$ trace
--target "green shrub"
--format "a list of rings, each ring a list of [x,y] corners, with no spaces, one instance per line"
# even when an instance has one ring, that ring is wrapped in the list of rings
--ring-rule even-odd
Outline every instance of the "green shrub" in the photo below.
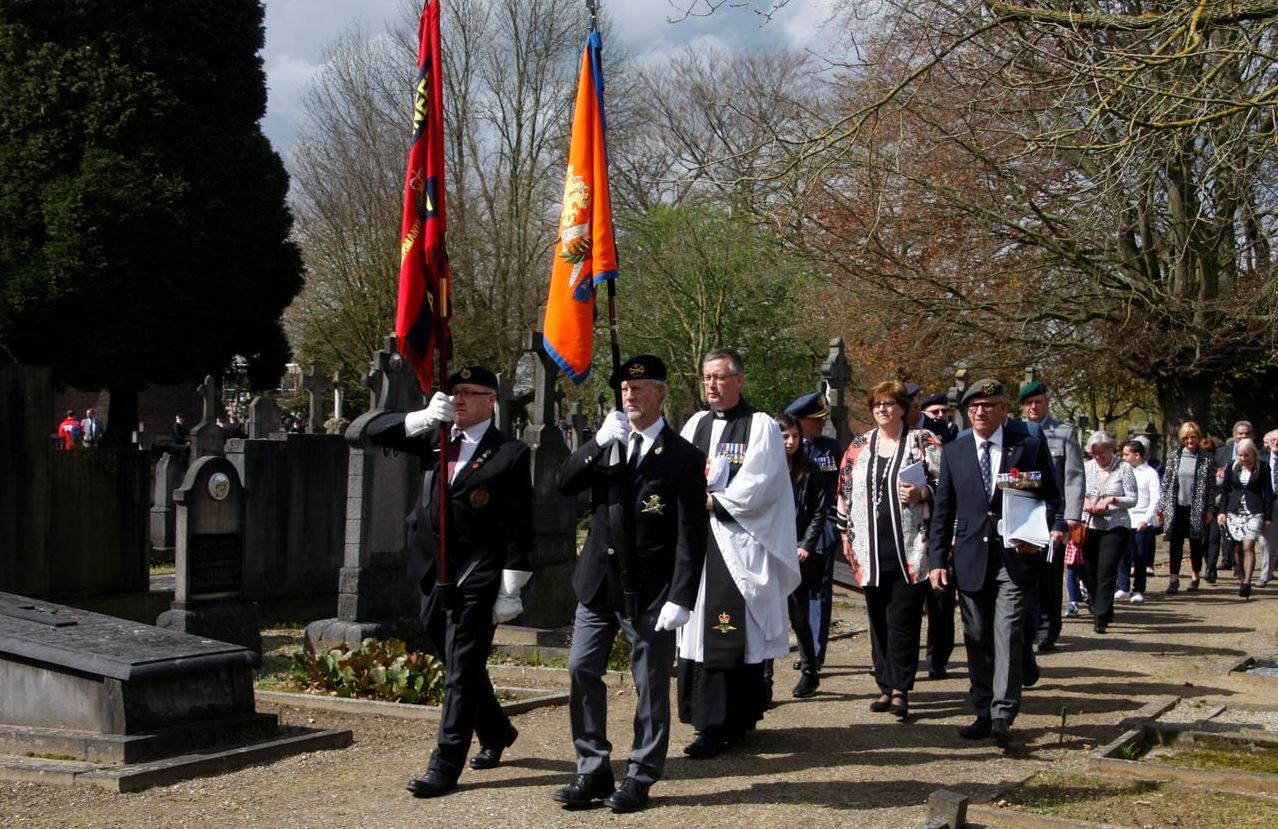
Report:
[[[388,701],[434,705],[442,702],[444,668],[439,659],[419,651],[407,653],[405,643],[399,639],[381,640],[370,638],[363,641],[359,649],[353,651],[343,646],[316,655],[298,653],[288,673],[291,684],[304,690],[331,693],[339,697],[370,698]]]

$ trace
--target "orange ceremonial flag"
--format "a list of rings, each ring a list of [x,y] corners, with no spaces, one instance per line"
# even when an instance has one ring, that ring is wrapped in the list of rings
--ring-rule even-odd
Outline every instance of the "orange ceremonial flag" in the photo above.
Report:
[[[596,287],[618,275],[608,183],[601,49],[601,37],[597,31],[590,32],[582,59],[557,241],[555,248],[543,335],[545,349],[572,381],[579,384],[589,377],[592,358]]]

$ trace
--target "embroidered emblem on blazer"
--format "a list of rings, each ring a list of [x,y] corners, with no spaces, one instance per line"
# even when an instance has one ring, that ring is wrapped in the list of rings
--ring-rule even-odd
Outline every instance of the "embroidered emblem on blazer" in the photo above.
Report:
[[[718,615],[719,623],[713,627],[721,633],[728,633],[737,630],[736,626],[731,625],[731,616],[727,611],[723,611]]]
[[[480,486],[471,492],[469,498],[470,504],[476,508],[481,508],[489,502],[490,498],[490,493],[487,487]]]
[[[659,494],[654,494],[647,499],[643,503],[642,513],[649,514],[664,515],[665,504]]]

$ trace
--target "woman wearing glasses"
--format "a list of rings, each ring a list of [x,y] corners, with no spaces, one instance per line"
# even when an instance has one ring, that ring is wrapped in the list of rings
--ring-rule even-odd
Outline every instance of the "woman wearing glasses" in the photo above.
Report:
[[[1201,448],[1202,435],[1198,424],[1189,420],[1180,427],[1178,435],[1183,448],[1169,454],[1162,477],[1159,512],[1161,522],[1168,534],[1170,574],[1167,595],[1178,593],[1184,543],[1188,540],[1193,577],[1186,591],[1195,593],[1198,589],[1204,556],[1204,550],[1216,497],[1214,462],[1211,453]]]
[[[928,591],[927,532],[930,507],[940,468],[941,442],[930,432],[904,426],[909,400],[905,386],[899,381],[883,381],[872,388],[867,399],[876,427],[853,439],[841,463],[836,517],[844,540],[844,550],[857,584],[865,589],[875,675],[881,695],[869,706],[874,713],[887,711],[904,720],[908,715],[908,693],[912,688],[917,668],[922,614]]]

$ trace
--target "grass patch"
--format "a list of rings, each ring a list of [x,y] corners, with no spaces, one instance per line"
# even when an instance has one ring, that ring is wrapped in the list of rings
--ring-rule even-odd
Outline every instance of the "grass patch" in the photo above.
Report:
[[[1003,797],[1009,808],[1041,815],[1140,827],[1193,827],[1197,829],[1268,829],[1278,824],[1278,802],[1249,798],[1235,793],[1218,793],[1195,789],[1166,787],[1150,781],[1111,781],[1056,772],[1042,772]]]
[[[1255,747],[1249,749],[1239,748],[1235,750],[1195,744],[1185,744],[1167,748],[1152,754],[1150,759],[1166,764],[1189,768],[1255,772],[1278,775],[1278,751],[1271,748]]]
[[[494,648],[489,655],[488,664],[495,665],[530,667],[545,667],[565,669],[568,667],[566,658],[543,656],[540,650],[535,648],[529,651],[516,653],[499,648]]]
[[[24,752],[24,757],[35,759],[40,759],[58,761],[75,761],[80,758],[68,754],[48,752],[49,753],[35,752]]]
[[[152,577],[174,575],[176,571],[174,563],[152,563],[149,567],[149,575]]]

